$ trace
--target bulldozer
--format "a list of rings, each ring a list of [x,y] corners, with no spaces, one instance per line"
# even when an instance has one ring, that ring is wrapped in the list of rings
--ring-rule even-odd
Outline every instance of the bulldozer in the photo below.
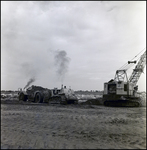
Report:
[[[44,88],[40,86],[36,86],[32,85],[32,86],[26,89],[23,89],[23,91],[20,87],[18,90],[19,91],[18,94],[19,101],[30,101],[36,103],[40,103],[57,104],[77,104],[78,102],[78,100],[74,92],[71,88],[66,88],[66,86],[62,87],[64,86],[62,84],[61,89],[56,88],[52,89]]]
[[[140,77],[140,76],[143,72],[146,62],[146,49],[145,51],[141,56],[138,62],[136,61],[128,61],[127,65],[123,66],[123,69],[120,69],[116,71],[115,77],[108,82],[105,82],[104,85],[103,101],[105,106],[118,106],[122,107],[124,106],[137,107],[142,106],[142,99],[138,91],[138,87],[137,83]],[[135,67],[129,79],[128,78],[127,73],[127,69],[128,65],[132,64],[132,63],[137,63],[137,65]]]

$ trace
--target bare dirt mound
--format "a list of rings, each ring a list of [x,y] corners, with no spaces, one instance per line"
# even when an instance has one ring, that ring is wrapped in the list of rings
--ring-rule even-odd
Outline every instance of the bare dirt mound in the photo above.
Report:
[[[98,98],[96,99],[89,99],[86,101],[79,103],[83,105],[85,104],[92,105],[103,105],[104,103],[102,98]]]

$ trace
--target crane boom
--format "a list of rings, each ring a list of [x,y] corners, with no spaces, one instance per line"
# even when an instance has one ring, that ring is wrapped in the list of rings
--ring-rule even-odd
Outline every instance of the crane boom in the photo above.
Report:
[[[129,79],[129,82],[134,83],[132,84],[136,85],[140,77],[140,76],[144,69],[146,62],[146,51],[141,55],[140,59],[137,64],[135,68],[134,70],[133,68],[133,71]]]

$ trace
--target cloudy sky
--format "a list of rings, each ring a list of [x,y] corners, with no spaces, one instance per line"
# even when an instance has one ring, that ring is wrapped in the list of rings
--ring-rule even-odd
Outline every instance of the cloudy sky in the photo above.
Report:
[[[56,87],[60,88],[62,83],[63,84],[76,90],[103,90],[103,84],[114,78],[116,70],[118,69],[141,52],[146,49],[146,1],[76,1],[1,1],[1,90],[17,90],[19,87],[24,88],[29,81],[33,81],[31,85],[35,85],[42,86],[46,88],[52,88]],[[139,91],[146,91],[146,65],[144,71],[138,82]],[[128,70],[128,77],[132,74],[132,69],[136,66],[132,66],[131,70]]]

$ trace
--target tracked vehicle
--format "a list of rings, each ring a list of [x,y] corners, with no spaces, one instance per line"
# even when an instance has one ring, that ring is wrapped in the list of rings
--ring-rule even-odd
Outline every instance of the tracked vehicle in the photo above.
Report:
[[[131,75],[129,79],[128,80],[127,73],[127,69],[121,69],[116,71],[115,77],[108,82],[104,83],[104,92],[103,97],[105,107],[106,106],[131,106],[135,107],[141,106],[142,100],[140,96],[137,91],[138,89],[138,85],[136,85],[144,69],[146,62],[146,50],[141,56]],[[128,64],[136,63],[138,61],[128,61]],[[127,66],[128,68],[128,65],[125,65],[125,67]]]
[[[78,102],[78,100],[76,96],[75,95],[73,90],[69,88],[66,88],[66,86],[62,87],[64,86],[62,85],[61,89],[53,88],[55,89],[49,89],[38,86],[36,86],[32,85],[32,86],[28,88],[23,90],[21,89],[20,88],[18,93],[19,97],[19,100],[22,101],[29,101],[37,103],[47,103],[52,104],[52,103],[56,104],[54,103],[67,104],[72,104],[70,103],[77,104]]]

